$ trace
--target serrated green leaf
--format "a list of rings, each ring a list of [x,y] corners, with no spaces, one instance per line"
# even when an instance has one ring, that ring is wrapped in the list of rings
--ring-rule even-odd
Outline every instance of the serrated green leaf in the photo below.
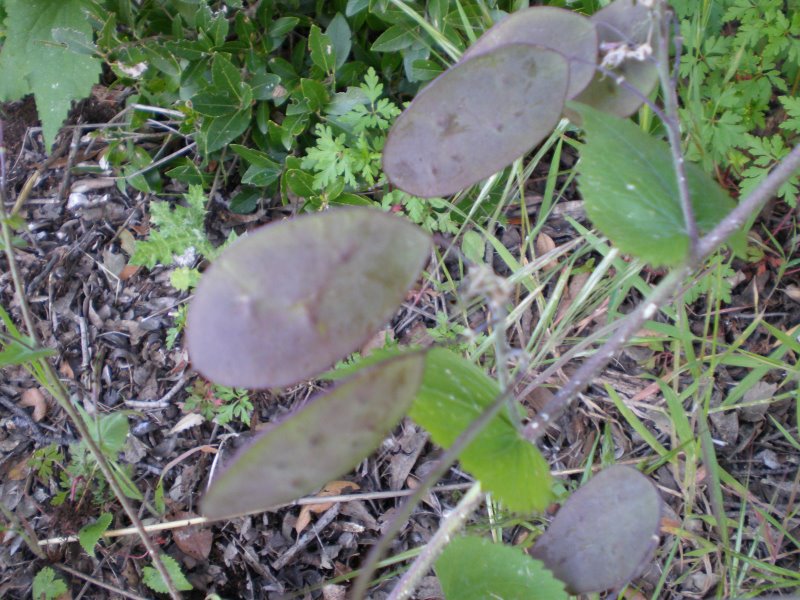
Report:
[[[35,600],[53,600],[69,591],[65,583],[61,578],[57,577],[55,571],[50,567],[43,567],[33,579],[32,595]]]
[[[194,588],[185,577],[178,562],[169,555],[162,554],[160,557],[176,589],[180,591],[187,591]],[[160,574],[154,567],[147,566],[143,568],[143,582],[149,587],[156,592],[165,594],[169,593],[166,583]]]
[[[53,40],[53,29],[71,29],[73,37],[77,35],[91,41],[93,33],[90,22],[83,13],[82,4],[79,0],[7,0],[5,4],[7,36],[0,51],[0,100],[16,100],[29,93],[34,93],[39,116],[42,121],[46,149],[50,149],[73,100],[78,100],[89,95],[92,85],[97,82],[101,69],[101,62],[96,58],[83,54],[78,54]]]
[[[587,141],[581,151],[578,181],[588,215],[596,227],[624,252],[632,254],[655,265],[676,265],[686,258],[689,244],[679,200],[671,153],[666,143],[651,137],[632,122],[615,117],[587,106],[571,103],[570,107],[582,116]],[[734,206],[734,202],[719,185],[708,177],[697,164],[685,163],[687,180],[698,229],[709,232]],[[742,233],[731,243],[737,251],[742,251],[744,240]]]
[[[309,402],[300,410],[265,432],[235,458],[229,468],[214,480],[203,502],[203,513],[211,519],[267,509],[309,493],[348,471],[376,448],[405,413],[419,387],[424,363],[423,354],[413,353],[388,360],[363,371]]]
[[[91,556],[94,556],[94,548],[104,533],[108,530],[113,518],[110,513],[103,513],[96,521],[81,528],[78,534],[79,542],[84,551]]]
[[[494,543],[487,539],[473,536],[466,536],[453,539],[436,562],[435,570],[440,582],[446,600],[485,600],[491,598],[506,600],[565,600],[569,598],[562,583],[539,561],[533,559],[517,548],[507,545]]]
[[[511,510],[517,512],[526,512],[545,509],[551,499],[551,480],[547,463],[535,446],[523,438],[512,423],[508,415],[504,413],[492,420],[462,454],[460,460],[463,467],[481,481],[484,488],[491,492]],[[422,386],[408,415],[428,431],[436,443],[446,448],[501,394],[497,383],[484,374],[479,368],[447,349],[437,348],[428,352]]]
[[[175,205],[173,209],[167,201],[153,201],[150,206],[151,220],[153,227],[147,240],[137,241],[134,252],[130,260],[131,264],[144,266],[151,269],[158,264],[168,266],[173,264],[175,256],[181,256],[192,248],[196,253],[207,257],[213,254],[213,249],[205,233],[204,223],[205,215],[205,196],[200,186],[192,185],[188,194],[185,196],[188,206]]]

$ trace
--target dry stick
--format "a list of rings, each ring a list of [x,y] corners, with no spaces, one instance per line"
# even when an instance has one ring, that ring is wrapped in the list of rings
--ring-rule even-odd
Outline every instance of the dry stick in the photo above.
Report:
[[[690,259],[696,256],[699,238],[699,234],[690,196],[686,174],[685,161],[681,147],[681,138],[678,111],[678,101],[676,88],[671,78],[669,58],[669,28],[670,21],[665,4],[662,0],[654,10],[654,17],[657,21],[659,29],[659,53],[663,60],[656,60],[656,66],[663,95],[665,119],[663,121],[666,127],[677,183],[679,200],[683,215],[687,235],[689,242],[689,255]],[[673,38],[676,45],[676,56],[680,55],[680,38]]]
[[[440,525],[436,533],[425,545],[410,568],[406,572],[387,598],[387,600],[406,600],[411,596],[442,550],[480,504],[483,498],[480,482],[476,482],[464,496],[455,508]]]
[[[312,496],[299,499],[292,502],[272,507],[269,511],[277,510],[283,508],[333,503],[340,503],[370,500],[378,500],[409,496],[415,493],[414,488],[401,490],[378,492],[370,492],[329,496]],[[217,521],[230,521],[231,517],[226,516],[219,519],[209,519],[205,517],[197,517],[147,525],[143,529],[149,533],[153,533],[186,527],[211,524]],[[77,535],[44,539],[38,542],[39,546],[54,545],[80,541]],[[430,491],[436,493],[464,490],[471,487],[473,483],[438,485]],[[137,530],[132,527],[110,530],[103,533],[101,538],[106,539],[136,534]],[[577,469],[572,471],[554,472],[555,475],[563,474],[564,475],[583,472]],[[237,516],[244,516],[266,512],[260,509]]]
[[[174,585],[164,564],[161,560],[155,547],[142,528],[142,524],[135,510],[125,495],[101,449],[92,437],[87,426],[72,404],[50,362],[46,359],[40,359],[40,363],[47,377],[48,390],[56,399],[67,415],[73,422],[82,439],[86,444],[121,505],[131,521],[139,532],[142,542],[150,555],[156,570],[161,574],[172,598],[177,600],[181,597]],[[38,337],[24,292],[24,288],[14,253],[10,229],[5,208],[5,189],[6,185],[5,160],[5,149],[2,132],[2,122],[0,122],[0,179],[0,224],[6,256],[16,292],[19,297],[19,304],[24,323],[35,346],[40,346]]]
[[[59,569],[92,584],[132,600],[145,600],[143,597],[121,589],[111,585],[103,581],[87,575],[71,568],[68,566],[57,562],[54,566]]]

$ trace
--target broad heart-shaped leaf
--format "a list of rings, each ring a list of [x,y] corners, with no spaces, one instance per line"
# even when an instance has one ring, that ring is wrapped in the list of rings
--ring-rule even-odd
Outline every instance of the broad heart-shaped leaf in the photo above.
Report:
[[[213,482],[202,504],[204,515],[214,518],[267,509],[309,493],[345,473],[376,448],[407,411],[420,384],[424,367],[424,354],[412,353],[388,360],[360,371],[331,390],[316,397],[297,412],[262,434],[247,448],[237,456],[225,472]]]
[[[658,544],[658,535],[662,509],[662,498],[650,480],[632,467],[614,465],[600,472],[571,496],[559,511],[548,529],[538,540],[530,552],[533,557],[541,560],[561,581],[566,582],[569,593],[578,594],[620,589],[636,576],[645,562],[649,560]]]
[[[582,116],[586,139],[578,165],[579,177],[578,182],[588,215],[596,227],[622,250],[656,265],[676,265],[686,257],[689,243],[679,199],[671,153],[665,141],[653,138],[632,122],[614,117],[584,105],[570,103],[570,107]],[[711,230],[734,206],[734,201],[697,164],[685,163],[687,179],[696,221],[701,232]],[[730,243],[740,253],[745,238],[740,234]]]
[[[461,62],[510,43],[520,43],[538,46],[559,52],[569,61],[569,84],[566,98],[573,98],[587,86],[595,74],[595,65],[597,58],[598,38],[595,26],[589,19],[575,12],[555,7],[536,6],[520,10],[508,16],[485,32],[461,57]]]
[[[5,0],[7,36],[0,52],[0,100],[14,100],[32,92],[35,96],[38,113],[43,125],[45,148],[49,150],[73,100],[88,96],[101,71],[101,62],[95,57],[71,51],[67,46],[53,42],[53,29],[71,30],[71,37],[92,40],[93,33],[90,21],[84,16],[81,0]]]
[[[609,77],[598,70],[591,83],[574,99],[608,113],[622,117],[631,116],[643,103],[642,97],[647,97],[657,83],[658,75],[654,62],[659,56],[655,54],[646,60],[626,59],[617,67],[611,69],[615,77]],[[645,42],[649,43],[654,52],[658,49],[657,27],[651,27],[649,10],[644,3],[631,0],[616,0],[595,13],[591,18],[596,27],[600,45],[624,42],[632,48]],[[640,96],[620,86],[616,81],[620,76],[641,93]],[[579,124],[580,120],[568,109],[565,113],[570,119]]]
[[[439,579],[446,600],[484,600],[494,598],[505,600],[567,600],[569,596],[564,589],[564,584],[557,579],[538,561],[533,559],[517,548],[502,544],[496,544],[487,539],[473,536],[466,536],[453,539],[436,562],[435,571]]]
[[[383,154],[383,169],[390,181],[405,192],[422,197],[432,197],[452,194],[489,176],[510,164],[548,135],[559,120],[569,80],[569,68],[565,58],[553,51],[524,44],[510,44],[458,64],[441,75],[420,92],[394,124],[387,138]]]
[[[219,256],[203,276],[187,315],[187,343],[193,366],[211,380],[222,385],[250,388],[284,387],[311,378],[354,351],[389,319],[418,275],[430,252],[430,236],[404,219],[376,210],[348,207],[263,227],[250,235],[240,238]]]
[[[480,481],[484,489],[491,492],[512,511],[523,513],[546,508],[551,499],[551,480],[547,463],[535,446],[522,438],[505,411],[489,423],[460,456],[461,465]],[[429,432],[436,443],[448,448],[462,432],[496,399],[500,392],[497,383],[484,374],[482,370],[449,350],[438,348],[427,353],[423,382],[409,415]]]

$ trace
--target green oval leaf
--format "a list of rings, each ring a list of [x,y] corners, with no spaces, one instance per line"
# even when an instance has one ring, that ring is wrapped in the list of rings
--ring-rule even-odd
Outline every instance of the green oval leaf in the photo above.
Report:
[[[573,494],[559,511],[547,531],[538,540],[530,552],[533,557],[542,560],[555,576],[567,584],[567,590],[573,594],[619,590],[638,574],[643,564],[649,560],[658,544],[658,535],[663,501],[651,481],[634,468],[620,465],[614,465],[600,472]]]
[[[462,61],[475,57],[507,44],[517,43],[533,45],[553,50],[563,55],[569,62],[569,84],[566,98],[573,98],[587,86],[594,76],[597,57],[598,38],[595,26],[589,19],[575,12],[555,7],[536,6],[518,11],[510,15],[486,31],[461,57]]]
[[[315,376],[355,350],[389,319],[418,275],[429,254],[430,237],[419,228],[400,218],[373,209],[347,208],[270,225],[234,242],[204,274],[187,314],[187,345],[194,368],[216,383],[233,387],[260,388],[287,386]]]
[[[632,254],[655,265],[677,265],[687,256],[689,243],[679,199],[671,153],[666,142],[651,137],[629,120],[617,118],[589,107],[570,103],[571,108],[581,114],[586,135],[586,142],[581,151],[578,182],[588,215],[596,227],[624,252]],[[696,164],[685,163],[687,181],[698,228],[703,232],[712,229],[735,205],[727,193]],[[738,252],[745,241],[742,233],[731,243]]]
[[[469,536],[454,539],[445,549],[436,563],[435,570],[447,600],[483,600],[500,597],[504,600],[567,600],[568,596],[564,589],[564,584],[556,579],[540,562],[533,559],[517,548],[501,544],[496,544],[485,538]]]
[[[535,446],[522,437],[505,412],[490,422],[460,456],[462,467],[480,480],[483,488],[491,492],[511,510],[517,512],[527,512],[544,509],[551,500],[551,483],[548,464]],[[476,366],[447,349],[436,348],[429,351],[426,358],[423,382],[409,415],[429,432],[436,443],[448,448],[456,439],[500,394],[499,386]]]
[[[568,84],[568,63],[560,54],[541,48],[520,44],[510,44],[458,64],[437,78],[422,91],[396,121],[387,138],[383,155],[383,168],[389,180],[404,191],[417,196],[432,197],[452,194],[500,170],[534,146],[548,135],[559,120]]]
[[[420,384],[424,365],[424,355],[416,353],[391,359],[359,372],[330,391],[315,398],[296,413],[262,434],[247,448],[236,457],[230,467],[214,481],[203,501],[203,512],[207,517],[216,518],[266,509],[309,493],[345,473],[376,448],[406,412]]]
[[[620,76],[640,92],[643,97],[647,97],[656,85],[658,76],[653,56],[648,60],[626,59],[617,67],[611,69],[615,77],[610,77],[598,71],[589,85],[573,99],[608,113],[622,117],[627,117],[633,114],[643,103],[642,97],[620,86],[616,81]],[[644,3],[631,0],[616,0],[595,13],[590,19],[596,26],[600,46],[624,42],[633,47],[648,41],[655,52],[658,47],[656,28],[651,29],[649,10]],[[569,110],[565,113],[572,121],[581,123]]]

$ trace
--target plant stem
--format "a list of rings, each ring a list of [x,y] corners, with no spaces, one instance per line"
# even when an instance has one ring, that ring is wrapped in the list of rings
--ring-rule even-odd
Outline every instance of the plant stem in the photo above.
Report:
[[[439,525],[437,532],[425,545],[420,553],[387,598],[387,600],[405,600],[412,595],[422,578],[430,569],[442,550],[449,542],[451,538],[463,525],[468,518],[479,506],[483,498],[480,483],[476,482],[466,493],[455,508]]]
[[[771,198],[782,184],[800,168],[800,146],[798,144],[758,186],[752,193],[733,210],[708,234],[699,240],[696,253],[669,274],[664,279],[638,307],[623,320],[612,337],[581,365],[569,380],[525,428],[525,437],[532,441],[539,439],[545,432],[547,424],[561,416],[567,409],[572,401],[623,346],[659,308],[671,299],[685,277],[701,265],[722,243],[742,226],[746,220]]]
[[[48,389],[74,424],[106,479],[120,504],[139,533],[142,541],[153,562],[154,567],[162,576],[172,598],[178,600],[182,597],[175,587],[164,564],[161,560],[155,547],[145,532],[137,513],[126,497],[102,451],[92,437],[85,423],[72,405],[67,393],[49,361],[41,358],[39,362],[47,377]],[[2,122],[0,122],[0,183],[0,224],[5,252],[15,289],[19,299],[20,309],[28,334],[36,347],[41,346],[38,337],[24,292],[24,288],[15,258],[10,229],[5,208],[6,195],[5,158],[5,149],[3,138]]]
[[[664,117],[663,121],[666,128],[677,182],[679,200],[683,215],[687,236],[689,240],[689,258],[696,256],[699,239],[699,233],[691,201],[686,174],[685,161],[681,147],[681,139],[678,109],[677,91],[671,76],[669,56],[669,43],[670,37],[668,11],[665,2],[659,1],[653,11],[654,18],[659,31],[658,37],[659,59],[656,64],[664,100]],[[675,38],[676,50],[676,55],[680,55],[680,45],[679,38]]]
[[[477,436],[506,406],[515,386],[510,386],[509,390],[499,394],[493,401],[459,436],[420,483],[414,493],[395,513],[381,537],[370,552],[353,587],[351,598],[356,599],[365,598],[371,577],[382,557],[388,548],[392,538],[397,534],[411,515],[416,506],[428,492],[436,481],[442,478],[464,450]],[[519,373],[516,379],[521,379],[523,373]]]

